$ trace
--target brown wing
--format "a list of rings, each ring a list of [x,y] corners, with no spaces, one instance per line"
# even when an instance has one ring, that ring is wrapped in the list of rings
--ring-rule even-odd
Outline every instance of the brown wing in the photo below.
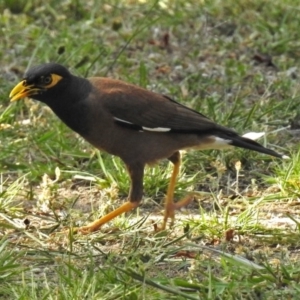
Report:
[[[166,96],[143,89],[139,87],[116,80],[104,78],[92,78],[93,84],[96,84],[101,92],[101,100],[104,106],[113,116],[119,120],[142,127],[153,128],[164,128],[179,132],[206,132],[212,130],[220,130],[233,133],[235,131],[219,125],[209,119],[205,116],[198,112],[186,107]]]

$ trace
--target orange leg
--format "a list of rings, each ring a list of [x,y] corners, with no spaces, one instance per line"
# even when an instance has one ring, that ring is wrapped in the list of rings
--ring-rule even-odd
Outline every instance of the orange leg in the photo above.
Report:
[[[80,232],[84,234],[85,234],[99,230],[101,226],[113,219],[121,214],[129,211],[137,207],[140,204],[137,202],[130,202],[128,201],[115,210],[111,212],[99,219],[85,226],[79,228],[75,228],[73,232]]]
[[[74,228],[74,232],[80,232],[85,234],[99,230],[101,226],[110,221],[121,214],[129,211],[139,206],[142,199],[143,191],[143,181],[144,165],[138,163],[126,164],[128,170],[131,181],[131,186],[128,199],[130,200],[126,202],[118,208],[99,219],[85,226],[77,228]]]
[[[165,230],[166,228],[167,222],[169,217],[171,220],[171,226],[173,226],[175,218],[175,210],[179,209],[187,205],[192,201],[193,197],[193,195],[187,195],[186,197],[175,203],[174,202],[173,197],[174,199],[174,192],[176,184],[177,177],[179,173],[181,160],[180,159],[180,153],[176,151],[169,159],[174,165],[174,166],[170,182],[168,188],[165,203],[165,210],[163,222],[162,226],[159,230]]]

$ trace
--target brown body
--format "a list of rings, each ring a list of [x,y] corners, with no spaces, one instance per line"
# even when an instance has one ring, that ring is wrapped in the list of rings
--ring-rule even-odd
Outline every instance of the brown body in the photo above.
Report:
[[[98,77],[86,79],[74,76],[63,66],[56,64],[46,64],[31,69],[26,74],[24,80],[13,89],[10,95],[13,101],[28,96],[45,103],[72,129],[77,132],[98,149],[120,157],[124,161],[131,179],[131,186],[127,202],[118,209],[85,227],[78,229],[83,232],[95,231],[105,223],[120,214],[138,206],[142,198],[144,168],[146,164],[152,164],[164,158],[168,159],[173,163],[174,167],[166,197],[164,224],[161,228],[165,229],[168,217],[174,220],[174,210],[186,205],[193,198],[189,196],[176,203],[173,202],[173,195],[180,164],[180,149],[194,148],[199,149],[219,149],[235,146],[264,153],[278,157],[283,156],[253,141],[238,135],[235,131],[217,124],[201,114],[178,103],[167,97],[127,83],[113,79]]]
[[[104,113],[105,107],[114,106],[118,104],[126,109],[126,102],[125,97],[129,102],[133,98],[137,98],[141,105],[147,107],[147,103],[142,101],[146,92],[149,93],[148,97],[153,99],[153,95],[157,96],[156,100],[164,102],[165,98],[158,94],[151,93],[146,90],[112,79],[99,77],[89,79],[96,88],[96,96],[92,92],[90,100],[91,101],[90,122],[90,131],[88,135],[83,137],[93,145],[99,149],[120,157],[127,163],[139,162],[145,164],[152,164],[161,159],[168,158],[175,152],[179,150],[194,147],[205,148],[204,142],[213,143],[211,139],[204,139],[197,134],[171,133],[132,130],[125,127],[121,127],[115,130],[115,123],[113,114]],[[127,112],[139,115],[141,114],[139,106]],[[101,98],[101,104],[97,102],[96,97]],[[133,146],[135,155],[131,155]],[[103,108],[99,109],[100,104]]]

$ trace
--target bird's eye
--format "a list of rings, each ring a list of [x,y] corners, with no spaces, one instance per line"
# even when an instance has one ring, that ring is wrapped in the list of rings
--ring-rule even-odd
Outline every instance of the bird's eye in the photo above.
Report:
[[[41,83],[45,85],[47,85],[51,83],[52,82],[52,78],[51,75],[47,75],[49,76],[42,76],[40,79]]]

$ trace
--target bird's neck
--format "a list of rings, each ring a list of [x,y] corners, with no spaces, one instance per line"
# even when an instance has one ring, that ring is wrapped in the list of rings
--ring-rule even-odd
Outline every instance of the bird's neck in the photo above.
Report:
[[[49,101],[47,103],[56,115],[69,127],[73,130],[80,134],[84,136],[88,129],[89,123],[87,119],[88,115],[88,106],[85,100],[88,96],[92,88],[90,83],[88,80],[74,76],[70,85],[66,91],[54,97]]]

